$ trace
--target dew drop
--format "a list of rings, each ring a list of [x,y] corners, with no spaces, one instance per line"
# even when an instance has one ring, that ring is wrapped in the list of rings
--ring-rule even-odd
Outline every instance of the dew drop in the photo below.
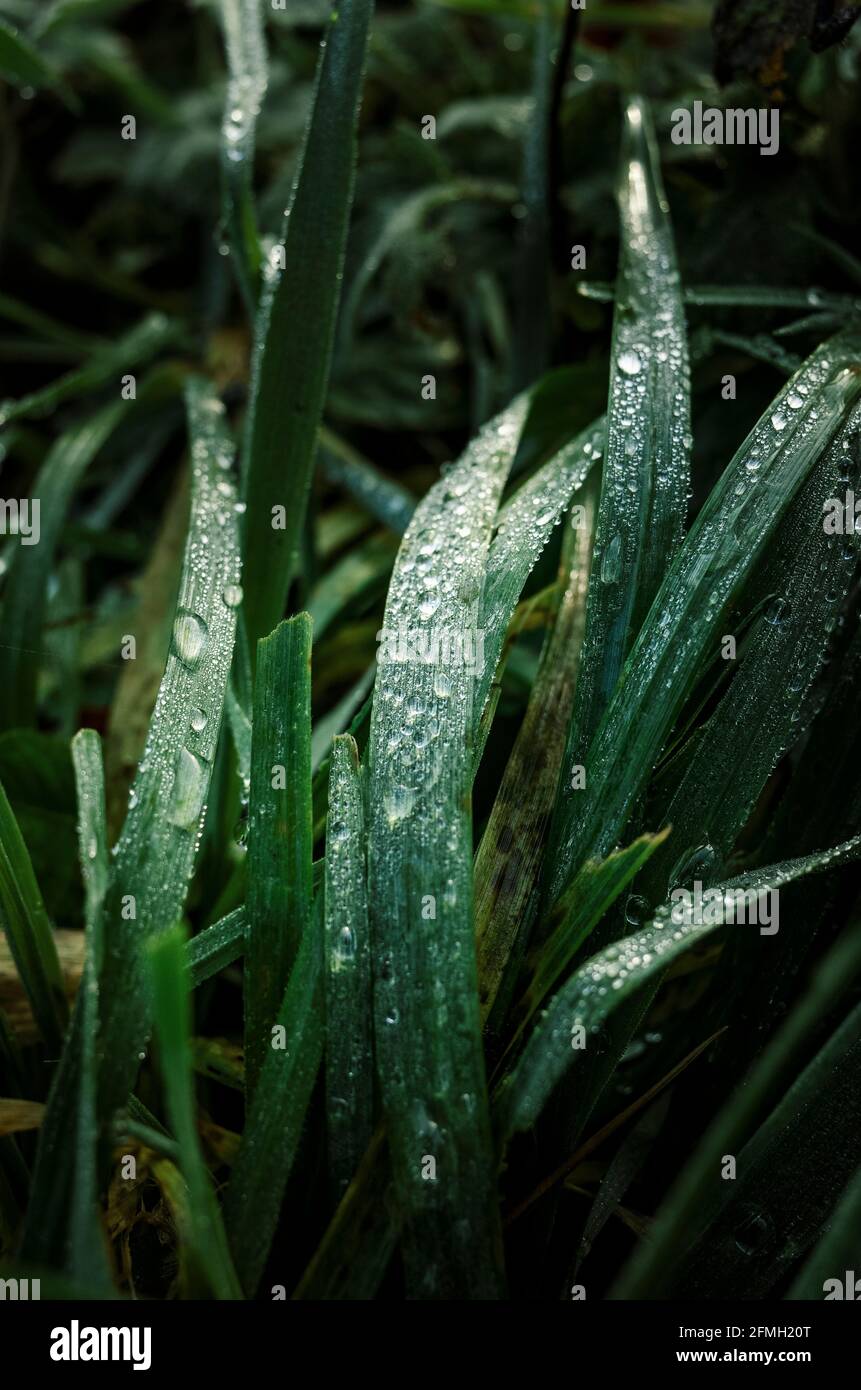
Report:
[[[208,632],[205,622],[197,615],[186,609],[179,609],[174,622],[173,631],[173,649],[176,656],[190,670],[194,670],[198,667],[206,649],[208,638]]]
[[[620,371],[629,376],[637,375],[642,370],[642,360],[639,353],[633,348],[622,350],[617,359],[617,364]]]

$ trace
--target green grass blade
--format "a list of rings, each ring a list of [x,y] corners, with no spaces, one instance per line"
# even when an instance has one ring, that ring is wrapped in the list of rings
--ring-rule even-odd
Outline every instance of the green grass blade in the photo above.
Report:
[[[528,401],[524,396],[483,430],[460,461],[420,504],[404,537],[389,590],[383,632],[398,635],[396,652],[386,636],[380,651],[369,747],[369,884],[375,964],[375,1030],[378,1065],[410,1287],[419,1296],[494,1297],[501,1293],[501,1245],[491,1152],[473,940],[471,810],[475,677],[474,642],[491,528],[526,413]],[[447,641],[429,660],[401,659],[401,632],[431,640]]]
[[[846,489],[844,475],[854,435],[861,423],[861,409],[853,409],[809,481],[804,485],[777,530],[760,587],[767,605],[742,653],[737,673],[715,712],[699,734],[663,816],[673,833],[639,878],[636,891],[652,903],[663,901],[673,882],[684,882],[685,864],[703,880],[717,877],[778,759],[804,731],[804,713],[810,688],[824,657],[836,612],[841,606],[853,577],[854,554],[823,531],[823,503]]]
[[[398,535],[403,535],[416,506],[416,499],[402,484],[386,476],[337,435],[323,427],[320,432],[320,446],[322,469],[328,481],[343,487],[374,517]]]
[[[861,303],[857,298],[815,289],[769,286],[742,285],[726,286],[699,285],[686,287],[683,293],[684,303],[701,307],[769,308],[782,309],[823,309],[846,316],[858,313]],[[613,301],[616,292],[611,284],[580,280],[577,291],[585,297],[603,302]]]
[[[256,306],[261,264],[261,255],[256,223],[252,186],[256,123],[268,82],[266,44],[260,0],[219,0],[229,71],[222,134],[222,167],[224,222],[238,283],[248,310],[252,315]]]
[[[578,866],[588,857],[604,857],[617,840],[646,776],[654,765],[698,673],[704,655],[715,641],[727,605],[739,592],[798,489],[831,440],[861,389],[856,365],[861,345],[856,335],[846,333],[819,348],[778,395],[736,453],[696,519],[642,629],[619,686],[589,749],[585,790],[572,792],[570,764],[562,777],[567,796],[561,805],[549,897],[557,896]],[[802,399],[802,407],[793,409],[788,398]]]
[[[283,1196],[302,1133],[304,1122],[323,1052],[324,1040],[323,924],[322,896],[315,907],[311,924],[301,940],[299,951],[269,1043],[267,1054],[246,1122],[225,1200],[225,1219],[236,1269],[247,1297],[254,1296],[278,1222]]]
[[[357,121],[372,0],[344,0],[330,20],[320,59],[313,109],[283,239],[286,268],[263,291],[256,332],[255,360],[244,463],[244,497],[247,505],[243,544],[249,650],[255,655],[257,640],[270,632],[281,617],[298,558],[317,443],[317,434],[327,387],[347,228],[353,193]],[[273,529],[273,506],[286,508],[284,529]]]
[[[517,1130],[531,1128],[558,1082],[579,1056],[572,1044],[572,1034],[579,1025],[586,1036],[605,1023],[638,988],[664,970],[679,955],[726,924],[730,912],[724,899],[712,909],[715,921],[695,923],[690,905],[676,904],[673,909],[665,906],[645,929],[612,944],[585,962],[553,996],[531,1033],[513,1071],[502,1081],[495,1098],[495,1120],[502,1145]],[[832,849],[762,869],[727,881],[723,886],[725,893],[775,891],[807,874],[826,870],[857,858],[861,849],[861,836]]]
[[[259,644],[253,720],[248,849],[247,930],[245,953],[245,1045],[247,1093],[252,1097],[269,1048],[270,1030],[282,1000],[292,966],[310,922],[312,906],[311,697],[311,621],[306,613],[285,622]]]
[[[245,948],[246,922],[246,908],[238,908],[191,939],[188,944],[187,954],[191,988],[195,988],[241,957]]]
[[[184,1253],[189,1280],[188,1295],[197,1296],[210,1292],[218,1299],[237,1299],[243,1296],[231,1262],[218,1203],[205,1165],[196,1128],[193,1081],[190,1063],[191,1009],[185,931],[175,926],[148,943],[147,951],[152,987],[154,1025],[170,1123],[178,1144],[179,1164],[187,1185],[189,1229],[185,1234]]]
[[[107,1256],[99,1221],[98,1194],[98,1082],[97,1043],[99,1027],[99,980],[103,951],[103,929],[102,906],[108,882],[109,865],[105,805],[104,775],[100,737],[94,730],[81,730],[72,740],[72,757],[77,788],[79,852],[86,902],[86,956],[81,988],[81,1059],[76,1119],[74,1205],[71,1217],[68,1266],[71,1276],[87,1283],[109,1285]]]
[[[366,875],[363,788],[356,743],[348,736],[335,738],[330,769],[325,878],[326,1020],[326,1100],[330,1172],[334,1194],[340,1199],[352,1178],[370,1142],[373,1130],[374,1081],[371,1000],[371,962]]]
[[[39,501],[39,544],[19,544],[8,577],[3,606],[4,645],[3,652],[4,677],[0,689],[0,723],[4,729],[31,724],[35,719],[36,692],[48,581],[70,501],[87,468],[121,420],[129,406],[118,400],[62,435],[49,452],[33,485],[33,507]]]
[[[475,698],[475,714],[477,720],[485,708],[510,621],[525,583],[573,495],[584,483],[592,467],[601,456],[604,446],[604,424],[603,419],[588,427],[567,444],[518,489],[498,513],[496,534],[490,547],[481,601],[481,629],[483,641],[483,663]]]
[[[29,854],[4,789],[0,786],[0,918],[15,964],[41,1034],[50,1054],[56,1056],[60,1050],[68,1016],[61,970],[49,920],[33,870]]]
[[[611,359],[606,446],[583,655],[565,761],[566,765],[583,765],[592,738],[606,710],[632,644],[683,535],[689,481],[690,415],[687,344],[680,286],[655,137],[647,105],[635,98],[626,106],[619,197],[621,245]],[[579,801],[569,782],[560,783],[560,795],[550,843],[557,846]]]
[[[549,356],[550,322],[550,137],[551,101],[554,76],[554,45],[557,17],[556,7],[547,0],[542,0],[534,40],[531,114],[525,133],[521,175],[521,197],[525,213],[521,224],[516,269],[516,312],[513,339],[512,388],[516,392],[527,386],[545,370]]]
[[[476,858],[474,871],[475,929],[482,1018],[487,1021],[518,939],[538,882],[545,837],[554,798],[576,681],[584,627],[585,605],[594,530],[594,497],[584,494],[585,521],[576,531],[570,528],[563,543],[562,594],[557,615],[517,738],[506,767]]]
[[[192,450],[192,509],[170,651],[152,719],[144,756],[134,781],[128,814],[114,855],[104,911],[112,931],[106,933],[100,991],[101,1008],[99,1118],[103,1124],[130,1092],[150,1027],[149,989],[141,951],[143,941],[174,925],[182,910],[194,865],[218,737],[235,636],[240,571],[235,491],[223,465],[230,457],[230,443],[223,420],[223,407],[205,382],[191,380],[187,394]],[[32,1259],[62,1262],[69,1176],[58,1178],[57,1161],[69,1129],[81,1059],[74,1029],[53,1083],[42,1131],[34,1181],[34,1217],[27,1229],[24,1247]]]

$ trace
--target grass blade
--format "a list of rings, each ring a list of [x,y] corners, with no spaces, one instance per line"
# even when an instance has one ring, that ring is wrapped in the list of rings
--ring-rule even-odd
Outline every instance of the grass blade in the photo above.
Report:
[[[475,926],[482,1021],[489,1016],[517,941],[531,899],[538,882],[546,829],[552,808],[574,692],[581,648],[594,522],[594,499],[587,495],[585,524],[569,532],[563,545],[562,598],[530,699],[477,853],[474,872]]]
[[[97,1043],[99,1027],[99,979],[103,954],[103,929],[102,906],[108,882],[109,864],[105,804],[104,775],[100,737],[94,730],[81,730],[72,740],[72,755],[77,789],[79,852],[86,902],[86,955],[81,987],[81,1059],[76,1120],[74,1202],[70,1225],[69,1274],[83,1283],[109,1285],[108,1264],[99,1218],[98,1195],[98,1082]]]
[[[180,1167],[187,1185],[189,1228],[184,1241],[184,1255],[189,1282],[188,1295],[195,1296],[210,1291],[219,1299],[237,1299],[243,1296],[231,1263],[220,1212],[210,1177],[204,1162],[195,1125],[193,1083],[190,1065],[191,1014],[185,931],[175,926],[148,943],[148,963],[152,981],[153,1015],[170,1123],[178,1145]]]
[[[114,856],[103,912],[112,929],[106,937],[100,989],[101,1015],[98,1112],[101,1124],[127,1099],[150,1028],[150,1001],[141,943],[173,925],[181,913],[194,863],[218,737],[234,641],[239,590],[239,550],[233,487],[222,465],[231,455],[221,404],[202,380],[191,380],[187,393],[192,450],[192,510],[170,652],[154,712],[145,752],[133,785],[129,811]],[[74,1029],[53,1082],[36,1165],[33,1210],[40,1215],[27,1226],[24,1250],[34,1261],[63,1263],[69,1175],[58,1178],[57,1161],[69,1129],[80,1063],[78,1030]]]
[[[447,660],[398,660],[385,641],[380,651],[369,747],[369,883],[375,962],[375,1030],[378,1065],[410,1287],[422,1296],[494,1297],[501,1292],[501,1243],[492,1164],[473,943],[470,796],[474,716],[474,641],[491,527],[527,408],[525,396],[484,429],[460,461],[420,504],[406,532],[390,584],[383,633],[411,632],[428,642],[448,642]],[[421,732],[432,718],[435,738]]]
[[[259,644],[254,704],[249,815],[247,912],[248,926],[245,950],[245,1045],[247,1094],[252,1097],[269,1047],[270,1030],[283,997],[290,971],[310,922],[312,906],[311,699],[311,620],[305,613],[283,623]]]
[[[583,807],[571,793],[561,805],[549,897],[556,897],[584,858],[604,856],[618,839],[635,798],[658,757],[731,599],[737,594],[801,484],[830,441],[861,388],[856,366],[861,345],[856,335],[846,333],[819,348],[779,394],[736,453],[694,523],[642,629],[619,686],[590,747]],[[788,405],[790,395],[807,403],[797,410]],[[570,769],[562,785],[571,788]]]
[[[581,1026],[585,1037],[605,1022],[637,989],[695,943],[726,924],[730,910],[725,898],[714,909],[715,922],[695,923],[691,908],[676,904],[674,913],[666,906],[644,930],[611,945],[581,966],[553,997],[532,1031],[514,1070],[501,1083],[494,1102],[497,1131],[503,1145],[515,1131],[532,1126],[558,1082],[578,1056],[571,1043],[574,1029]],[[861,836],[829,850],[727,880],[724,894],[772,892],[809,873],[822,871],[859,857]],[[598,990],[610,981],[613,987],[602,996]]]
[[[330,22],[321,52],[313,109],[283,238],[285,267],[263,291],[256,329],[255,361],[244,461],[244,497],[247,505],[243,545],[249,650],[256,655],[256,641],[270,632],[282,616],[290,583],[297,564],[322,410],[327,387],[347,228],[353,193],[357,121],[372,0],[343,0]],[[285,508],[283,529],[275,529],[273,508]]]
[[[371,963],[366,876],[363,790],[357,746],[350,736],[335,737],[330,770],[325,879],[326,1013],[326,1086],[329,1160],[333,1189],[340,1200],[372,1139],[374,1083],[371,1002]]]
[[[857,1258],[857,1234],[861,1220],[861,1169],[852,1178],[834,1212],[828,1229],[815,1248],[786,1295],[787,1300],[818,1300],[828,1296],[825,1291],[828,1280],[837,1279],[841,1289],[845,1289],[845,1271],[852,1269]]]
[[[246,1122],[225,1200],[225,1220],[236,1269],[247,1297],[252,1297],[258,1285],[276,1228],[285,1188],[295,1158],[324,1046],[323,923],[321,897],[302,941],[273,1031]]]
[[[248,310],[253,315],[256,305],[261,263],[252,188],[256,122],[266,90],[268,79],[265,37],[260,0],[219,0],[229,71],[222,135],[222,168],[224,220],[238,283]]]
[[[56,1055],[60,1050],[68,1016],[62,976],[51,927],[33,870],[29,854],[4,789],[0,785],[0,919],[22,983],[43,1039],[49,1051]]]
[[[606,449],[582,662],[565,760],[566,765],[583,766],[593,735],[606,710],[632,644],[683,535],[689,477],[690,430],[689,373],[683,306],[656,142],[647,106],[636,98],[626,105],[620,195],[621,246],[611,360]],[[569,779],[561,783],[550,846],[559,847],[579,798]]]

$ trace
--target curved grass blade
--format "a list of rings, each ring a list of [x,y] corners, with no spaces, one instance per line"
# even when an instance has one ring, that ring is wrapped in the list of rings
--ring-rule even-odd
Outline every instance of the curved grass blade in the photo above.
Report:
[[[736,893],[759,895],[776,891],[806,874],[823,871],[857,858],[861,849],[861,836],[831,849],[730,879],[723,886],[724,896],[709,912],[716,920],[697,923],[692,906],[677,902],[672,909],[665,906],[644,930],[614,943],[584,963],[556,993],[534,1027],[512,1072],[502,1081],[495,1098],[495,1120],[500,1142],[503,1147],[514,1131],[531,1128],[558,1082],[578,1056],[571,1039],[578,1026],[587,1039],[642,985],[695,944],[735,918]]]
[[[219,1299],[238,1299],[243,1296],[231,1261],[215,1192],[203,1158],[195,1124],[193,1084],[190,1060],[191,1017],[186,934],[181,926],[165,931],[147,944],[148,962],[152,985],[153,1017],[170,1124],[177,1141],[180,1168],[187,1184],[188,1226],[183,1242],[189,1296],[200,1296],[210,1291]]]
[[[229,71],[224,117],[222,125],[222,167],[224,220],[239,286],[247,307],[252,316],[256,307],[261,261],[252,189],[256,122],[268,83],[266,45],[260,0],[219,0]]]
[[[100,983],[99,1120],[103,1124],[128,1097],[150,1029],[150,998],[142,954],[142,942],[175,924],[182,910],[194,864],[218,738],[235,634],[237,606],[241,597],[235,492],[223,466],[231,447],[223,419],[223,408],[206,383],[193,378],[187,388],[192,461],[192,510],[170,652],[150,727],[146,749],[133,786],[128,814],[114,856],[103,910],[111,931],[104,933],[104,958]],[[36,1165],[31,1219],[26,1230],[24,1249],[33,1260],[63,1265],[69,1176],[58,1160],[70,1129],[80,1065],[80,1004],[72,1033],[53,1082]]]
[[[270,1030],[281,1003],[293,963],[310,922],[312,907],[311,697],[311,620],[306,613],[285,622],[259,643],[253,717],[248,849],[247,928],[245,951],[245,1046],[247,1095],[253,1096],[269,1048]]]
[[[363,790],[357,745],[350,736],[335,737],[330,769],[325,878],[326,1020],[326,1098],[329,1162],[333,1191],[340,1200],[370,1143],[373,1131],[374,1074],[373,1069],[371,962],[366,875]]]
[[[374,517],[398,535],[403,535],[416,506],[416,498],[400,483],[382,473],[340,437],[324,427],[320,432],[320,449],[323,472],[329,481],[343,487]]]
[[[317,442],[317,434],[327,386],[346,235],[353,192],[357,120],[372,0],[343,0],[331,20],[322,46],[313,110],[282,240],[286,267],[264,287],[256,328],[254,366],[243,465],[243,489],[246,505],[243,545],[249,651],[256,656],[256,641],[270,632],[282,616],[291,579],[297,565]],[[273,522],[282,518],[273,508],[284,508],[283,529],[274,529]]]
[[[404,661],[388,639],[381,645],[369,744],[369,885],[375,965],[375,1030],[378,1066],[410,1289],[421,1297],[495,1297],[501,1293],[501,1242],[491,1152],[473,941],[470,789],[473,759],[475,633],[491,528],[529,402],[523,396],[483,430],[461,459],[420,504],[404,537],[389,589],[383,633],[412,633]]]
[[[680,286],[655,137],[648,108],[636,98],[626,105],[619,199],[621,246],[613,330],[606,449],[582,661],[565,760],[566,765],[583,766],[591,741],[612,696],[628,653],[683,536],[689,483],[690,419],[688,356]],[[562,781],[551,836],[551,855],[565,835],[579,797],[569,778]]]
[[[621,833],[635,799],[654,765],[720,625],[725,607],[737,593],[769,541],[778,522],[861,391],[858,363],[861,346],[858,336],[847,332],[819,348],[783,389],[732,459],[695,521],[639,635],[618,688],[589,748],[585,789],[577,796],[569,794],[561,807],[548,897],[556,897],[584,859],[605,857]],[[571,788],[571,768],[565,772],[563,786]],[[790,397],[803,400],[798,409],[789,404]]]
[[[109,875],[103,762],[100,737],[94,730],[80,730],[72,740],[71,748],[77,790],[79,853],[86,900],[86,955],[81,987],[82,1002],[80,1007],[81,1059],[76,1116],[74,1202],[70,1225],[68,1269],[72,1277],[84,1283],[109,1285],[108,1264],[99,1218],[98,1193],[97,1043],[99,1027],[99,981],[103,952],[103,928],[102,907]]]
[[[4,790],[0,784],[0,918],[18,972],[40,1032],[50,1054],[57,1055],[61,1047],[68,1016],[62,974],[49,920],[21,832]]]
[[[322,895],[317,900],[311,924],[303,936],[256,1087],[225,1198],[225,1220],[236,1269],[246,1296],[252,1297],[259,1283],[278,1221],[283,1195],[295,1156],[322,1055],[324,1043],[323,922]]]

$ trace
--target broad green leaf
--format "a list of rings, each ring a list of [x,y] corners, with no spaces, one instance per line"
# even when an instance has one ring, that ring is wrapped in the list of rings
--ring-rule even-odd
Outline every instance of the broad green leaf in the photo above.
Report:
[[[329,809],[326,839],[325,895],[326,1088],[329,1164],[333,1191],[340,1200],[370,1143],[373,1130],[374,1077],[371,1002],[372,996],[371,963],[367,894],[363,789],[357,746],[348,735],[334,739],[329,782]]]
[[[225,1220],[236,1269],[246,1296],[253,1297],[262,1274],[278,1221],[284,1192],[296,1154],[324,1046],[323,920],[321,896],[308,929],[304,934],[277,1019],[269,1039],[267,1053],[251,1103],[225,1199]]]
[[[190,1063],[191,1011],[185,931],[179,926],[163,932],[147,945],[148,963],[152,983],[153,1015],[161,1070],[171,1126],[177,1140],[180,1167],[187,1185],[188,1230],[184,1232],[184,1258],[189,1274],[188,1296],[202,1295],[210,1291],[218,1299],[238,1299],[243,1296],[231,1262],[219,1208],[210,1176],[206,1169],[196,1129],[193,1081]]]
[[[70,109],[78,110],[77,98],[71,94],[54,68],[25,35],[4,20],[0,20],[0,75],[19,87],[56,88]]]
[[[245,514],[243,545],[249,650],[255,656],[257,640],[270,632],[282,616],[298,557],[328,376],[354,179],[356,128],[372,0],[343,0],[332,15],[321,51],[313,110],[282,240],[285,269],[269,274],[262,294],[255,335],[255,355],[243,467]]]
[[[662,910],[645,929],[614,943],[586,961],[554,995],[537,1021],[514,1068],[502,1082],[495,1097],[495,1123],[502,1146],[514,1132],[532,1126],[559,1080],[577,1059],[576,1035],[579,1028],[586,1038],[600,1028],[635,991],[693,945],[735,919],[736,894],[752,895],[779,892],[781,888],[808,873],[822,871],[857,858],[861,847],[861,836],[829,850],[727,880],[722,887],[724,896],[702,913],[703,922],[696,921],[695,903],[680,901]]]
[[[312,849],[310,672],[311,622],[306,613],[285,622],[259,644],[253,718],[248,848],[247,926],[245,950],[245,1034],[246,1084],[249,1097],[253,1096],[270,1044],[270,1030],[282,1000],[292,966],[310,923],[312,907]]]

